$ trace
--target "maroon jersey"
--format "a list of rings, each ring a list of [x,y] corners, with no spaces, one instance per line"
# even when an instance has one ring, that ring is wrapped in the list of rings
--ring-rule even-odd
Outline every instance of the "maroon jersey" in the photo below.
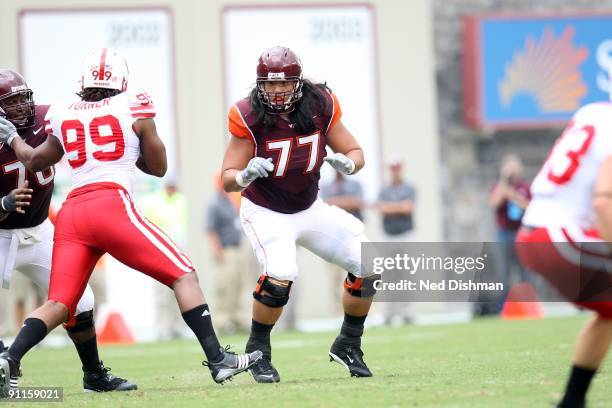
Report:
[[[44,171],[34,173],[27,171],[24,165],[18,161],[13,150],[7,146],[0,144],[0,197],[8,194],[14,189],[23,184],[26,178],[29,182],[29,188],[33,189],[32,198],[30,206],[25,208],[25,214],[11,213],[4,221],[0,221],[0,229],[16,229],[33,227],[39,225],[47,218],[54,184],[54,169],[50,168]],[[35,147],[43,143],[46,138],[44,118],[49,108],[49,105],[36,105],[35,110],[34,126],[19,130],[19,134],[30,146]]]
[[[341,117],[341,109],[335,94],[323,91],[327,100],[326,106],[320,106],[314,113],[315,131],[308,134],[302,134],[294,130],[294,125],[278,116],[274,128],[266,129],[257,121],[248,98],[242,99],[229,109],[229,131],[234,137],[251,139],[255,147],[255,156],[273,159],[274,169],[268,178],[257,178],[242,192],[243,196],[256,204],[281,213],[295,213],[309,208],[317,198],[319,187],[320,169],[326,155],[327,133]]]

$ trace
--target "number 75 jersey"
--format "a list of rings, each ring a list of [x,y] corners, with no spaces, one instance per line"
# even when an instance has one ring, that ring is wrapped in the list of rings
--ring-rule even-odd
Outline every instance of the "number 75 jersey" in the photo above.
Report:
[[[594,187],[603,161],[612,154],[612,103],[603,102],[586,105],[577,111],[555,144],[543,166],[530,187],[533,198],[527,209],[522,224],[536,227],[574,225],[587,229],[595,228],[595,215],[592,202]]]
[[[107,182],[119,184],[131,193],[136,166],[135,164],[140,154],[140,142],[132,126],[136,120],[155,117],[155,109],[152,101],[146,92],[133,92],[127,91],[118,95],[95,102],[76,101],[68,105],[52,105],[45,119],[45,131],[59,139],[63,147],[68,163],[72,170],[72,189],[90,184]]]

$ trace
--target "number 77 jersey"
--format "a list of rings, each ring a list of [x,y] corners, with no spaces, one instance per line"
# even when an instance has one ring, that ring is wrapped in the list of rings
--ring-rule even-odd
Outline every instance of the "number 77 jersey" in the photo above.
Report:
[[[76,101],[68,105],[52,105],[45,119],[45,131],[59,139],[63,147],[68,163],[72,170],[72,189],[95,183],[115,183],[124,187],[127,191],[131,192],[136,166],[135,164],[140,154],[140,141],[132,126],[136,120],[155,117],[155,109],[151,99],[146,92],[127,92],[95,102]]]
[[[612,103],[605,102],[586,105],[577,111],[555,144],[543,166],[531,186],[532,199],[523,219],[523,224],[536,227],[543,226],[576,225],[586,229],[595,228],[595,215],[592,204],[593,190],[603,161],[612,154]]]

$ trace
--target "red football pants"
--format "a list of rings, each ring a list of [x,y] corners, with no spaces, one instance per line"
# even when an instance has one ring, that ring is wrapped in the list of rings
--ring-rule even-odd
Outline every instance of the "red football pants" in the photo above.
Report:
[[[77,189],[70,194],[57,215],[48,299],[64,304],[69,310],[69,316],[73,316],[78,302],[97,262],[102,255],[107,253],[126,265],[145,274],[170,287],[180,277],[195,270],[192,263],[160,229],[142,216],[129,195],[121,186],[111,183],[97,183]]]
[[[522,228],[517,235],[516,242],[516,250],[521,263],[528,269],[541,275],[567,299],[577,305],[594,311],[606,319],[612,319],[612,300],[612,287],[602,287],[599,295],[600,301],[581,300],[578,291],[583,280],[600,277],[603,283],[608,282],[608,272],[590,269],[584,265],[580,265],[571,262],[561,255],[552,240],[546,228],[538,228],[530,229]],[[562,243],[566,248],[570,248],[572,243]],[[578,246],[574,250],[579,251]]]

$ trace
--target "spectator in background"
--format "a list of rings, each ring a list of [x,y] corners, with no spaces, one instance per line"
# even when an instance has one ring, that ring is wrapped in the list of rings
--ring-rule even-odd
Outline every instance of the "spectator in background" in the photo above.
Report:
[[[414,187],[409,183],[404,181],[402,173],[403,165],[401,158],[393,156],[388,159],[388,163],[390,174],[390,184],[382,188],[380,192],[377,207],[383,218],[383,228],[386,241],[394,242],[409,241],[413,230],[413,215],[415,198],[416,196]]]
[[[204,226],[217,267],[215,278],[216,297],[215,322],[220,331],[231,332],[248,330],[250,326],[250,302],[244,302],[250,298],[247,294],[243,296],[241,292],[250,291],[257,274],[246,273],[250,269],[248,251],[243,243],[241,225],[238,211],[240,199],[240,193],[226,193],[223,189],[219,172],[215,176],[216,194],[207,208]]]
[[[403,179],[403,163],[401,158],[397,156],[390,156],[387,161],[390,175],[390,183],[382,188],[380,192],[377,207],[382,216],[383,224],[384,238],[385,242],[406,242],[411,240],[413,229],[413,217],[416,195],[414,187]],[[412,320],[410,303],[406,302],[388,302],[385,311],[385,323],[395,325],[403,323],[410,323]]]
[[[348,212],[363,222],[363,216],[362,211],[364,206],[363,195],[363,191],[360,183],[356,180],[347,177],[341,173],[336,171],[336,175],[334,181],[323,186],[320,193],[323,200],[330,205],[334,205]],[[329,266],[329,275],[331,280],[332,302],[335,308],[335,313],[341,315],[343,311],[342,304],[343,282],[346,276],[346,272],[342,268],[330,263]]]
[[[511,283],[512,270],[516,268],[522,281],[531,282],[529,274],[518,261],[514,244],[517,232],[521,225],[521,221],[525,210],[531,198],[529,182],[523,178],[523,166],[521,160],[515,155],[508,155],[503,158],[500,170],[500,177],[490,193],[489,202],[491,206],[495,211],[497,228],[496,237],[499,246],[498,257],[498,267],[501,281],[504,285],[504,290],[507,294]],[[505,297],[505,292],[497,306],[497,311],[501,310]]]
[[[358,181],[348,178],[341,173],[336,171],[336,176],[334,181],[326,185],[321,188],[321,196],[325,202],[331,205],[334,205],[350,213],[363,222],[363,216],[362,212],[364,204],[363,199],[363,193],[361,185]]]
[[[177,181],[169,176],[164,182],[164,188],[145,197],[140,204],[145,216],[162,230],[180,247],[185,247],[187,239],[187,224],[188,210],[186,197],[178,189]],[[174,293],[162,285],[155,285],[158,336],[162,339],[180,338],[183,330],[182,318],[175,299]]]

